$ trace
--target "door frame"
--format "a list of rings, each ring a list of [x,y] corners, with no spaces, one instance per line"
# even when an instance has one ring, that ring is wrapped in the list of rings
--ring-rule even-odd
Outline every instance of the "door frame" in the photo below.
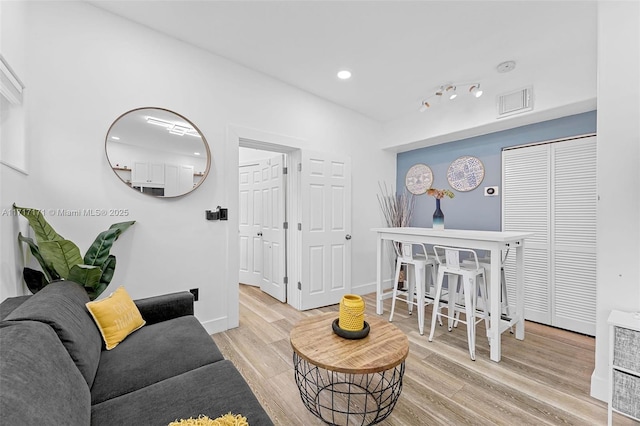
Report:
[[[227,263],[228,267],[225,273],[228,284],[227,300],[229,304],[228,328],[233,328],[239,326],[239,264],[238,257],[229,254],[239,252],[238,226],[239,198],[239,179],[237,171],[239,164],[239,147],[244,147],[286,154],[286,164],[289,171],[286,181],[286,216],[289,227],[288,231],[294,231],[301,220],[300,195],[300,183],[293,172],[301,160],[301,150],[308,147],[307,141],[297,138],[234,125],[227,125],[227,149],[224,157],[229,165],[235,166],[235,172],[226,173],[223,180],[229,189],[229,229],[227,243]],[[297,232],[286,232],[287,258],[286,265],[288,281],[287,288],[287,303],[300,310],[301,291],[296,287],[300,276],[300,265],[297,260],[300,256],[301,242]]]

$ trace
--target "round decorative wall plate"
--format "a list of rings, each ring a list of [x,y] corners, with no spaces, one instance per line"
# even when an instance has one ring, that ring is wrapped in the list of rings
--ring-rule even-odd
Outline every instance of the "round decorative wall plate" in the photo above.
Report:
[[[471,191],[479,186],[483,180],[485,171],[482,163],[477,157],[469,156],[462,156],[452,162],[449,167],[447,173],[447,178],[449,183],[452,188],[458,191],[463,192]]]
[[[414,164],[407,172],[405,178],[405,184],[410,193],[417,195],[424,194],[431,187],[433,180],[433,174],[431,168],[424,164]]]

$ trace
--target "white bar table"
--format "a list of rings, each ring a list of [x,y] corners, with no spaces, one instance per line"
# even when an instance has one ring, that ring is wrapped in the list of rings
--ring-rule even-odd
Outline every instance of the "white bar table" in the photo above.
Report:
[[[406,227],[376,228],[372,229],[377,235],[377,271],[376,294],[376,311],[378,315],[383,315],[383,300],[392,297],[392,291],[384,293],[382,286],[383,240],[398,240],[435,245],[441,245],[490,251],[491,256],[490,273],[490,312],[501,313],[501,250],[515,249],[516,257],[516,304],[515,315],[508,319],[503,319],[500,314],[490,316],[490,327],[487,333],[490,340],[491,360],[499,362],[501,357],[501,333],[515,325],[516,329],[515,337],[520,340],[524,339],[524,241],[534,233],[518,232],[483,231],[449,229],[439,230],[428,228]]]

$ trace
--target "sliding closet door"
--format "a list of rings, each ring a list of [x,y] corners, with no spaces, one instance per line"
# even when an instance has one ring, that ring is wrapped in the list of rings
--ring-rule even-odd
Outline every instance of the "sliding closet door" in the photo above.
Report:
[[[557,143],[551,145],[553,163],[552,212],[552,269],[554,276],[554,299],[552,324],[559,327],[595,336],[596,285],[596,137]]]
[[[533,236],[525,240],[525,318],[530,320],[547,324],[551,324],[550,257],[550,202],[549,198],[550,188],[550,154],[548,145],[540,145],[525,148],[503,151],[503,197],[502,204],[503,230],[534,232]],[[515,291],[515,253],[510,253],[505,269],[509,300],[514,302],[516,298]]]
[[[512,149],[503,151],[503,231],[533,231],[535,235],[525,241],[525,318],[531,320],[595,336],[596,259],[596,136]],[[514,256],[509,256],[505,268],[510,301],[515,299],[513,284],[515,280]]]

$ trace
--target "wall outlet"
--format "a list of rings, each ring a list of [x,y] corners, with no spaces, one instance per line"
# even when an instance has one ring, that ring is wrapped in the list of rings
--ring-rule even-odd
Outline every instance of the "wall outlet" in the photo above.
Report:
[[[193,289],[188,290],[193,294],[194,298],[194,301],[198,301],[199,295],[199,289],[197,288]]]

